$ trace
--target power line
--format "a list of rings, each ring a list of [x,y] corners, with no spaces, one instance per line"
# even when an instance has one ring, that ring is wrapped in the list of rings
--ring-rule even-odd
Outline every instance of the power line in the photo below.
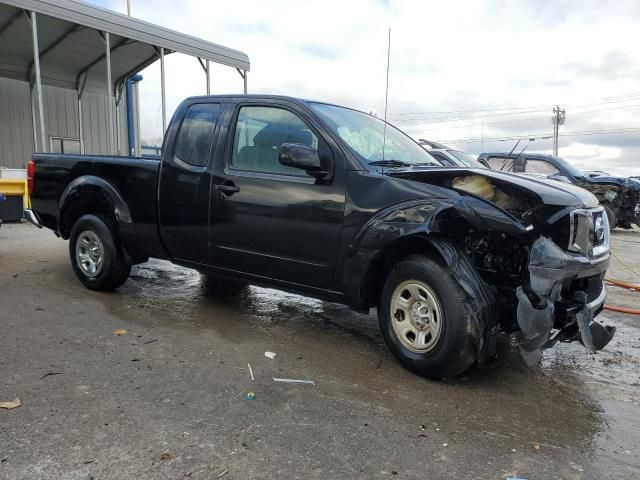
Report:
[[[434,111],[412,112],[389,113],[390,116],[394,116],[427,115],[434,115],[456,113],[463,113],[486,112],[500,111],[505,110],[509,111],[518,110],[524,110],[550,108],[552,106],[541,106],[519,107],[499,107],[483,109],[456,110],[446,111]]]
[[[486,142],[498,142],[514,140],[519,140],[532,139],[536,140],[545,139],[552,139],[553,137],[546,132],[540,133],[522,135],[487,138],[470,138],[441,140],[437,140],[437,143],[478,143],[483,141]],[[616,129],[585,131],[577,131],[561,133],[558,135],[562,137],[581,136],[606,135],[611,134],[622,134],[640,131],[640,128],[619,128],[621,129]]]
[[[437,130],[463,128],[468,128],[482,124],[483,125],[509,124],[514,123],[518,123],[546,118],[548,114],[545,110],[543,115],[533,116],[512,120],[508,120],[488,122],[473,122],[463,125],[447,126],[439,127],[429,130]],[[621,110],[640,107],[640,104],[634,104],[632,105],[628,105],[594,109],[583,111],[577,111],[571,110],[570,112],[572,117],[578,115],[613,110]],[[434,124],[447,123],[445,122],[422,122],[396,121],[395,123],[399,125],[408,126],[430,125]]]
[[[424,122],[427,123],[440,123],[474,119],[491,118],[495,116],[517,115],[547,111],[555,105],[548,105],[546,106],[518,107],[500,107],[492,109],[462,110],[458,110],[435,112],[419,112],[389,113],[389,116],[398,117],[407,117],[412,116],[415,118],[397,118],[396,123],[408,121],[434,119],[434,122]],[[640,99],[640,93],[634,93],[613,97],[603,97],[600,102],[577,105],[573,104],[564,104],[563,107],[575,109],[586,108],[601,105],[631,101]],[[469,115],[445,117],[441,116],[442,115],[453,113],[472,113],[474,112],[499,112],[494,114],[474,115]]]

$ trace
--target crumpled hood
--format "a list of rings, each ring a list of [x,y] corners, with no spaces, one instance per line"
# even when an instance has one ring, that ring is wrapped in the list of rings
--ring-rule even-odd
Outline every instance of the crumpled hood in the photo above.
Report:
[[[426,169],[396,170],[384,172],[388,175],[426,183],[435,183],[434,180],[445,172],[452,176],[478,175],[497,182],[507,183],[538,196],[543,204],[563,207],[567,206],[592,208],[598,206],[598,200],[593,194],[583,188],[549,179],[530,178],[518,175],[486,169],[442,168],[430,168]]]

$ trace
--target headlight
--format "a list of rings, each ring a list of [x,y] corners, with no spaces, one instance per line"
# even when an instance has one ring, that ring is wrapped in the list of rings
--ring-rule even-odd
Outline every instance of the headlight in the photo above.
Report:
[[[568,249],[575,252],[580,253],[590,258],[600,257],[609,251],[610,237],[610,229],[607,217],[602,206],[592,209],[577,209],[570,212],[570,235]]]

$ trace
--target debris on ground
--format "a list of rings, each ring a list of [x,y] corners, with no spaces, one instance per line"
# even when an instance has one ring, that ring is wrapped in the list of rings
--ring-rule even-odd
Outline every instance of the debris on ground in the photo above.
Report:
[[[307,384],[315,385],[315,382],[311,380],[290,379],[286,378],[272,378],[274,382],[290,383],[294,383]]]
[[[245,400],[254,400],[255,398],[255,393],[253,392],[248,392],[245,397]]]
[[[126,329],[115,329],[114,331],[113,329],[113,334],[117,336],[122,336],[128,334],[128,330]]]
[[[0,402],[0,408],[3,409],[13,409],[18,407],[22,405],[18,397],[15,397],[17,398],[13,401],[4,402]]]
[[[159,456],[160,460],[165,461],[167,461],[171,459],[171,454],[168,452],[164,452]]]
[[[276,354],[277,353],[268,351],[264,353],[265,357],[266,357],[273,360],[276,356]]]
[[[227,471],[229,470],[225,470],[219,474],[216,478],[220,478],[229,472]]]
[[[251,380],[254,381],[255,381],[252,369],[250,364],[247,364],[248,366],[249,371]]]
[[[64,373],[62,372],[49,372],[45,374],[39,379],[41,380],[49,376],[61,375]]]

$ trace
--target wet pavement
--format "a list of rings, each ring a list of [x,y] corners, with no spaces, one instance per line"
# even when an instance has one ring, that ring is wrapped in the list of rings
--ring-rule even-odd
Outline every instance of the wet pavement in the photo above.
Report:
[[[420,478],[493,479],[513,477],[532,479],[634,479],[640,477],[640,317],[604,311],[605,324],[617,326],[617,335],[605,351],[592,355],[576,344],[563,344],[546,352],[540,365],[527,369],[505,344],[499,361],[486,371],[472,370],[461,377],[442,382],[427,381],[406,371],[394,360],[382,342],[375,315],[359,315],[342,306],[254,286],[231,292],[218,291],[197,272],[156,260],[133,268],[131,279],[114,294],[87,291],[74,276],[67,257],[67,243],[29,225],[4,224],[0,230],[0,402],[19,397],[23,405],[13,410],[0,410],[0,479],[62,478],[66,479],[179,478],[201,479],[290,478]],[[611,277],[640,283],[630,270],[640,271],[640,230],[614,232]],[[638,293],[611,287],[608,301],[612,304],[638,308]],[[315,385],[274,383],[272,377],[313,380]],[[278,353],[274,360],[264,357],[265,350]],[[126,335],[113,335],[115,329],[127,329]],[[247,392],[255,392],[255,400],[245,400]]]

